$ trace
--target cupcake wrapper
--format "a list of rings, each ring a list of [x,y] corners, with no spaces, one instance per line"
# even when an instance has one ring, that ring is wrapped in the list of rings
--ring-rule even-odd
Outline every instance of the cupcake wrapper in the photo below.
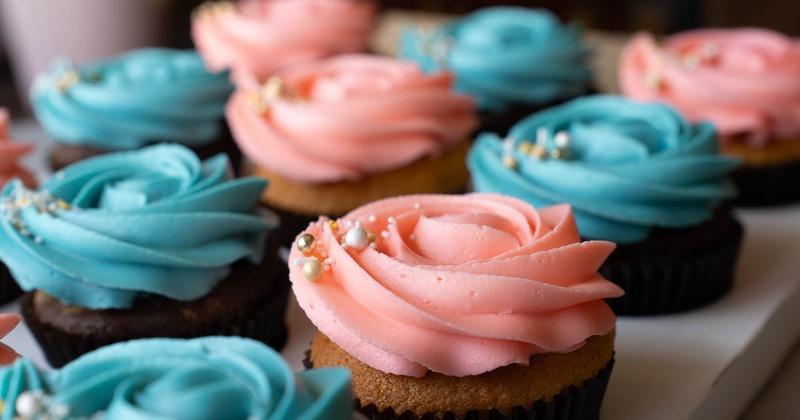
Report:
[[[55,368],[59,368],[82,355],[96,349],[120,341],[118,340],[107,340],[97,337],[88,337],[70,334],[40,324],[33,310],[33,292],[24,294],[21,302],[23,316],[33,335],[39,344],[51,366]],[[212,326],[205,330],[194,331],[182,337],[173,338],[187,338],[217,335],[230,335],[250,338],[263,342],[279,351],[285,344],[288,336],[287,328],[284,319],[286,300],[281,303],[275,298],[261,306],[258,311],[240,322],[220,327]],[[152,337],[144,335],[140,337],[131,336],[127,339]]]
[[[793,202],[800,201],[800,160],[774,165],[752,166],[742,166],[731,172],[731,177],[738,190],[738,195],[734,203],[739,206],[764,206],[786,204]]]
[[[14,300],[23,294],[23,292],[16,282],[5,264],[0,263],[0,304],[4,304]]]
[[[690,310],[708,304],[722,296],[729,291],[733,284],[734,269],[743,236],[743,226],[734,219],[729,219],[730,226],[724,238],[698,252],[686,252],[678,258],[616,258],[613,253],[598,271],[609,280],[622,287],[626,294],[620,298],[608,299],[607,303],[617,315],[652,315],[672,313]]]
[[[477,410],[468,412],[461,420],[598,420],[602,403],[613,368],[615,361],[613,354],[606,366],[598,372],[596,376],[584,382],[582,387],[571,386],[560,394],[554,397],[552,401],[536,401],[530,407],[520,406],[514,407],[510,413],[504,413],[498,410],[483,412]],[[362,407],[359,399],[354,399],[354,408],[372,420],[436,420],[436,416],[429,412],[416,417],[411,411],[398,414],[391,408],[381,411],[373,404]],[[313,368],[310,358],[310,349],[302,362],[307,369]],[[446,420],[459,420],[459,416],[447,411],[442,418]]]

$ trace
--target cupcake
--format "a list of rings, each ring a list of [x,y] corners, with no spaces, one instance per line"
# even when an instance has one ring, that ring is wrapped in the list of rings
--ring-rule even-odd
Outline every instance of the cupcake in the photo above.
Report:
[[[567,202],[573,208],[581,238],[615,241],[619,246],[599,270],[610,280],[620,285],[626,292],[625,296],[610,302],[616,313],[630,315],[676,312],[701,306],[723,295],[732,285],[734,267],[742,237],[742,227],[722,201],[732,198],[735,191],[726,179],[727,173],[738,164],[735,159],[718,154],[717,137],[713,126],[706,123],[691,124],[667,105],[639,103],[622,97],[598,95],[575,100],[533,115],[516,124],[504,140],[493,134],[481,135],[470,152],[468,161],[475,189],[518,197],[538,207]]]
[[[320,332],[312,341],[308,362],[313,367],[345,366],[352,370],[356,407],[372,418],[478,419],[499,418],[597,418],[612,364],[615,316],[603,299],[622,295],[622,290],[595,272],[615,246],[605,241],[581,242],[569,206],[561,205],[537,210],[519,199],[491,194],[419,195],[391,198],[368,204],[335,221],[323,218],[309,225],[290,252],[290,278],[299,304]]]
[[[475,127],[474,103],[469,97],[451,92],[452,75],[448,71],[427,76],[412,62],[367,55],[344,55],[297,67],[270,79],[259,89],[238,88],[227,105],[226,116],[234,138],[249,164],[241,172],[270,179],[270,188],[264,192],[263,202],[282,216],[281,244],[289,244],[300,230],[319,215],[340,216],[361,205],[381,198],[412,193],[453,193],[463,191],[469,178],[465,163],[469,135]]]
[[[219,420],[252,419],[289,420],[344,419],[351,416],[350,375],[345,369],[320,369],[293,374],[278,353],[256,341],[235,337],[205,337],[190,340],[170,339],[144,339],[111,345],[85,355],[58,370],[41,370],[26,359],[20,359],[12,366],[0,368],[0,397],[4,403],[3,418],[46,419],[133,419],[209,419]]]
[[[16,327],[21,319],[19,315],[9,313],[7,314],[0,314],[0,338],[4,337]],[[7,365],[13,362],[19,356],[14,350],[4,343],[0,343],[0,365]]]
[[[14,143],[9,140],[10,134],[9,124],[10,120],[8,111],[4,108],[0,107],[0,185],[4,185],[11,179],[16,177],[29,186],[35,185],[35,181],[32,175],[26,170],[19,165],[19,161],[23,155],[28,153],[33,146],[19,143]],[[5,264],[0,261],[0,304],[8,302],[16,298],[22,294],[22,290],[18,286],[11,276]]]
[[[620,59],[620,84],[624,94],[639,100],[667,102],[692,121],[711,121],[720,133],[722,152],[742,159],[743,165],[731,174],[739,192],[738,205],[772,205],[800,201],[800,41],[767,29],[741,28],[737,29],[707,29],[688,31],[668,37],[659,45],[650,34],[638,33],[625,47]]]
[[[377,4],[369,0],[252,0],[236,2],[206,2],[196,10],[192,20],[192,38],[209,69],[216,71],[230,69],[234,80],[238,84],[264,80],[285,68],[339,54],[366,51],[369,36],[373,30]]]
[[[407,29],[402,33],[399,56],[419,62],[427,71],[450,69],[456,76],[456,90],[472,95],[477,99],[481,120],[480,131],[494,132],[504,135],[514,123],[533,112],[589,92],[592,84],[592,73],[589,67],[589,50],[581,39],[581,28],[575,24],[563,25],[556,16],[544,9],[530,9],[519,7],[500,6],[481,9],[463,18],[449,22],[439,27],[428,25]]]
[[[22,300],[22,314],[52,366],[60,366],[89,350],[115,342],[148,337],[186,338],[209,335],[239,335],[257,339],[279,349],[287,338],[284,317],[288,288],[286,269],[277,256],[275,240],[267,240],[267,233],[278,223],[274,214],[256,212],[258,199],[267,182],[258,178],[229,179],[227,160],[223,154],[202,162],[187,147],[165,144],[83,160],[58,172],[37,190],[29,190],[17,182],[10,182],[2,192],[4,215],[0,220],[0,255],[26,294]]]
[[[156,142],[177,142],[192,148],[204,159],[221,152],[236,160],[238,155],[223,125],[224,105],[233,89],[226,73],[209,74],[197,52],[165,49],[141,49],[106,60],[76,67],[64,60],[56,61],[48,71],[38,76],[31,89],[31,103],[37,119],[48,133],[58,144],[50,158],[55,171],[80,159],[107,152],[137,149]]]

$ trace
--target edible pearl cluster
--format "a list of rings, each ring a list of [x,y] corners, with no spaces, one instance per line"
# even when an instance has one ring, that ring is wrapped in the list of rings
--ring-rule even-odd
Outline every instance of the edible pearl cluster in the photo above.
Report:
[[[661,91],[665,86],[663,76],[664,69],[666,61],[675,60],[685,69],[693,69],[698,67],[702,64],[708,64],[718,59],[720,54],[720,45],[713,42],[707,42],[701,46],[683,54],[671,56],[665,53],[660,54],[660,58],[655,67],[651,69],[644,74],[644,81],[647,87],[653,91]]]
[[[437,68],[444,68],[447,64],[447,58],[454,43],[453,38],[442,31],[441,26],[430,22],[426,22],[417,26],[417,46],[419,53],[423,56],[432,57]]]
[[[14,403],[14,408],[17,415],[14,420],[60,420],[69,418],[71,419],[98,420],[104,417],[104,411],[99,411],[88,417],[82,417],[70,416],[70,410],[68,406],[54,403],[51,396],[45,393],[41,390],[33,390],[31,391],[25,391],[19,394]],[[0,399],[0,408],[5,409],[5,402]]]
[[[267,113],[273,104],[280,100],[288,100],[301,101],[305,99],[284,84],[283,79],[278,76],[272,76],[257,89],[251,90],[247,92],[247,100],[262,114]]]
[[[24,236],[31,236],[31,233],[26,224],[22,215],[22,211],[27,208],[33,207],[40,213],[46,213],[54,216],[59,211],[72,209],[70,205],[64,201],[56,198],[48,191],[44,190],[38,191],[29,189],[25,187],[17,180],[10,195],[2,198],[0,205],[3,215],[10,224]],[[33,237],[37,243],[41,242],[41,237]]]
[[[298,237],[296,241],[297,250],[305,256],[292,261],[294,265],[301,267],[304,278],[310,281],[318,281],[330,268],[335,262],[333,258],[329,257],[324,249],[322,249],[320,240],[306,231]],[[327,220],[334,235],[330,240],[339,240],[342,248],[361,251],[368,247],[376,249],[378,238],[374,232],[365,228],[360,220],[354,221],[348,220],[344,222],[344,229],[340,232],[339,223],[333,220]],[[369,219],[373,221],[374,215]]]
[[[549,142],[547,129],[544,127],[539,127],[536,133],[537,137],[535,142],[525,140],[519,143],[517,150],[521,153],[531,158],[538,160],[543,160],[548,158],[555,159],[567,159],[571,158],[570,148],[571,144],[571,138],[568,132],[563,130],[556,132],[552,139],[552,146],[548,147]],[[518,163],[513,154],[515,141],[513,137],[508,136],[503,141],[503,156],[502,161],[505,166],[513,170],[518,168]]]

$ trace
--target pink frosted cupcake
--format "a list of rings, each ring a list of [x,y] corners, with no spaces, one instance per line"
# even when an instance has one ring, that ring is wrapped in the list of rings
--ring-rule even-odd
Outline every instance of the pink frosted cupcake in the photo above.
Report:
[[[321,332],[312,341],[308,362],[312,367],[347,366],[353,373],[354,394],[359,410],[380,419],[489,419],[534,418],[541,419],[596,419],[613,362],[615,316],[603,299],[620,296],[623,291],[596,272],[615,245],[604,241],[581,242],[570,208],[566,204],[537,210],[519,199],[493,194],[421,195],[391,198],[364,205],[336,221],[323,218],[309,225],[290,250],[290,276],[299,305]]]
[[[285,245],[317,215],[340,216],[365,203],[387,197],[415,193],[453,193],[463,191],[468,180],[465,158],[468,146],[467,138],[477,123],[473,99],[450,89],[454,77],[448,71],[427,76],[412,62],[367,55],[343,55],[296,67],[282,73],[257,89],[239,88],[228,103],[226,117],[234,139],[251,165],[241,172],[262,176],[270,180],[270,186],[261,198],[265,204],[282,214]]]
[[[0,108],[0,185],[4,186],[11,178],[20,178],[28,187],[32,187],[36,184],[33,176],[26,170],[19,165],[19,159],[32,149],[32,145],[18,143],[14,143],[9,140],[9,131],[10,119],[8,111],[4,108]],[[5,264],[0,263],[0,304],[10,301],[21,295],[22,291],[18,286],[11,276]]]
[[[372,31],[377,7],[374,2],[367,0],[252,0],[235,3],[229,2],[206,2],[197,9],[192,22],[192,36],[197,48],[211,71],[231,69],[234,81],[241,82],[265,79],[283,69],[301,63],[339,54],[366,50],[368,37]]]
[[[620,85],[625,94],[639,100],[668,102],[692,121],[711,121],[721,134],[721,151],[743,159],[743,167],[731,174],[740,192],[739,203],[747,205],[776,204],[800,200],[800,41],[767,29],[742,28],[738,29],[706,29],[684,32],[666,38],[659,44],[650,34],[638,33],[625,47],[620,60]]]

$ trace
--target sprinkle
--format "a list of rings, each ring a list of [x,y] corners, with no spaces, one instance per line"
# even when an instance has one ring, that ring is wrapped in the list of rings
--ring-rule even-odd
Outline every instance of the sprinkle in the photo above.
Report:
[[[554,141],[556,147],[561,148],[565,148],[570,146],[571,140],[569,133],[566,131],[560,131],[555,134]]]
[[[317,245],[315,237],[309,233],[304,233],[298,237],[297,242],[297,248],[301,253],[305,255],[309,255],[313,253],[316,249]]]
[[[419,202],[415,202],[417,203],[414,203],[414,208],[416,209],[420,209],[421,207],[420,203]]]
[[[337,221],[333,220],[328,220],[329,226],[334,233],[338,232],[339,228],[339,225]]]
[[[347,232],[344,239],[345,243],[350,247],[356,250],[361,250],[368,246],[370,242],[367,232],[359,227],[355,227]]]
[[[657,91],[661,90],[663,86],[663,81],[660,74],[652,71],[645,74],[645,83],[650,90]]]
[[[372,242],[370,243],[369,244],[370,248],[375,249],[377,249],[377,244],[376,242]]]
[[[538,127],[536,133],[536,145],[543,147],[546,147],[547,139],[548,135],[548,131],[546,127]]]
[[[368,221],[371,223],[375,223],[377,221],[377,217],[373,214],[368,217]]]
[[[387,219],[388,223],[391,224],[396,224],[397,222],[396,218],[392,216],[389,216]]]
[[[380,233],[380,235],[383,239],[384,237],[384,239],[389,237],[390,233],[387,231],[385,230]]]
[[[510,169],[514,170],[518,167],[518,163],[517,162],[513,157],[509,156],[504,156],[502,160],[503,165]]]
[[[305,262],[302,267],[303,276],[308,280],[314,282],[320,279],[324,270],[323,266],[317,259],[311,259]]]
[[[416,239],[416,236],[414,234],[410,234],[412,235],[409,235],[409,239],[413,241],[417,240]]]
[[[55,86],[59,93],[64,94],[73,86],[77,84],[80,80],[79,74],[74,70],[70,70],[63,74],[58,77],[55,82]]]
[[[312,260],[316,260],[316,258],[312,257],[299,257],[301,258],[296,258],[293,262],[294,265],[297,266],[301,266],[305,264],[307,262]]]
[[[16,401],[15,406],[17,412],[21,417],[31,418],[39,414],[43,410],[42,401],[42,397],[43,395],[41,391],[26,391],[19,394]]]
[[[355,228],[360,229],[363,227],[363,222],[362,224],[361,220],[357,220],[356,222],[355,220],[354,226]]]

